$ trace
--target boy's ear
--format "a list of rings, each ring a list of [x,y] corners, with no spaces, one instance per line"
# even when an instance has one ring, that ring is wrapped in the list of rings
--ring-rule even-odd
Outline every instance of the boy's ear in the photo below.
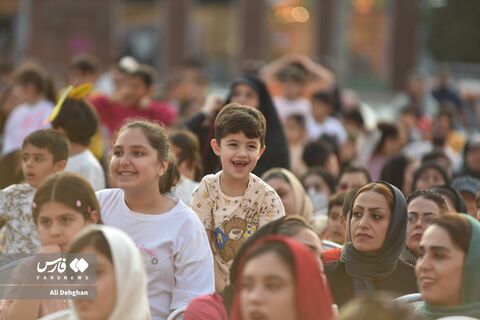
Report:
[[[220,156],[220,145],[217,141],[216,139],[212,139],[210,143],[211,146],[214,152],[217,156]]]
[[[264,146],[260,148],[259,155],[259,157],[261,157],[265,151],[266,150],[266,146],[264,144]]]
[[[64,171],[65,168],[67,163],[67,160],[61,160],[54,163],[54,168],[56,172]]]

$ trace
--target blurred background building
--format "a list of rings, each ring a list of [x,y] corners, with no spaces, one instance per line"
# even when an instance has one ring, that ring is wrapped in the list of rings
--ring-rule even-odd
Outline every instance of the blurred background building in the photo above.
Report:
[[[474,76],[479,73],[480,53],[480,1],[474,0],[166,0],[0,0],[0,60],[15,65],[27,59],[36,59],[44,65],[60,80],[64,75],[66,65],[74,55],[86,52],[97,55],[106,69],[125,53],[156,67],[161,78],[186,58],[194,58],[203,62],[212,83],[221,85],[229,82],[248,60],[268,62],[288,52],[304,53],[333,70],[341,84],[363,92],[391,92],[402,88],[406,74],[414,67],[421,67],[433,72],[440,64],[447,65],[453,71],[466,76]]]

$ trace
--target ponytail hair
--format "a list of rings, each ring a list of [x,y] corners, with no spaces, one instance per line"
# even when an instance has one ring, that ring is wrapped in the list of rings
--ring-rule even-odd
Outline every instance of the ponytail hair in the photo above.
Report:
[[[137,119],[133,120],[129,120],[118,130],[114,142],[122,132],[128,129],[133,129],[138,128],[144,133],[152,148],[156,150],[158,159],[161,162],[168,161],[168,166],[164,174],[160,177],[159,184],[161,194],[165,194],[171,191],[171,189],[175,186],[179,179],[180,175],[178,171],[174,160],[171,154],[170,142],[164,128],[159,124],[150,120]]]
[[[165,194],[171,191],[171,190],[177,183],[180,177],[179,171],[177,169],[176,162],[171,156],[168,160],[168,165],[167,169],[163,175],[161,176],[159,184],[160,188],[160,192],[161,194]]]

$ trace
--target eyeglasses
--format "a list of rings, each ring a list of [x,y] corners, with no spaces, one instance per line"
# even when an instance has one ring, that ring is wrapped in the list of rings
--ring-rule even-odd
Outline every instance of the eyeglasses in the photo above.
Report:
[[[421,224],[425,226],[428,225],[430,225],[435,217],[435,216],[433,213],[421,214],[420,215],[416,213],[408,213],[407,219],[409,224],[416,224],[420,219]]]

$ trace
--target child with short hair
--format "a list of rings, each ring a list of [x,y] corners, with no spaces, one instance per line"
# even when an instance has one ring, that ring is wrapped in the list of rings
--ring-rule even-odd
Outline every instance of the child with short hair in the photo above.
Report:
[[[49,84],[44,71],[40,66],[31,64],[20,67],[17,71],[15,77],[13,90],[23,99],[23,103],[15,107],[8,116],[4,129],[3,145],[1,154],[6,154],[10,152],[21,148],[22,142],[27,135],[36,130],[47,128],[46,121],[53,107],[53,103],[47,99],[49,89]]]
[[[23,174],[25,178],[25,183],[12,185],[0,191],[0,217],[5,220],[5,225],[3,229],[4,239],[4,253],[12,254],[17,253],[24,253],[29,254],[37,252],[40,244],[32,215],[32,200],[36,190],[45,179],[52,174],[64,170],[67,162],[69,149],[67,139],[60,133],[52,129],[42,129],[34,132],[27,136],[23,143],[21,159]]]
[[[285,212],[281,200],[275,191],[271,187],[258,177],[251,173],[265,149],[265,140],[266,124],[265,119],[261,112],[253,108],[233,103],[224,107],[217,116],[215,120],[215,137],[211,142],[211,146],[215,153],[221,160],[222,170],[216,173],[205,176],[193,195],[193,199],[190,205],[197,213],[206,229],[215,259],[215,275],[217,292],[229,283],[229,270],[234,257],[240,247],[257,229],[270,221],[284,216]]]
[[[50,117],[52,127],[66,136],[70,143],[70,151],[68,161],[65,170],[71,172],[77,173],[87,179],[91,184],[95,191],[97,191],[105,188],[105,176],[104,171],[98,160],[89,149],[90,141],[97,131],[98,123],[98,118],[95,110],[84,98],[90,91],[91,85],[85,84],[75,88],[69,87],[64,94],[65,99],[60,99]]]

